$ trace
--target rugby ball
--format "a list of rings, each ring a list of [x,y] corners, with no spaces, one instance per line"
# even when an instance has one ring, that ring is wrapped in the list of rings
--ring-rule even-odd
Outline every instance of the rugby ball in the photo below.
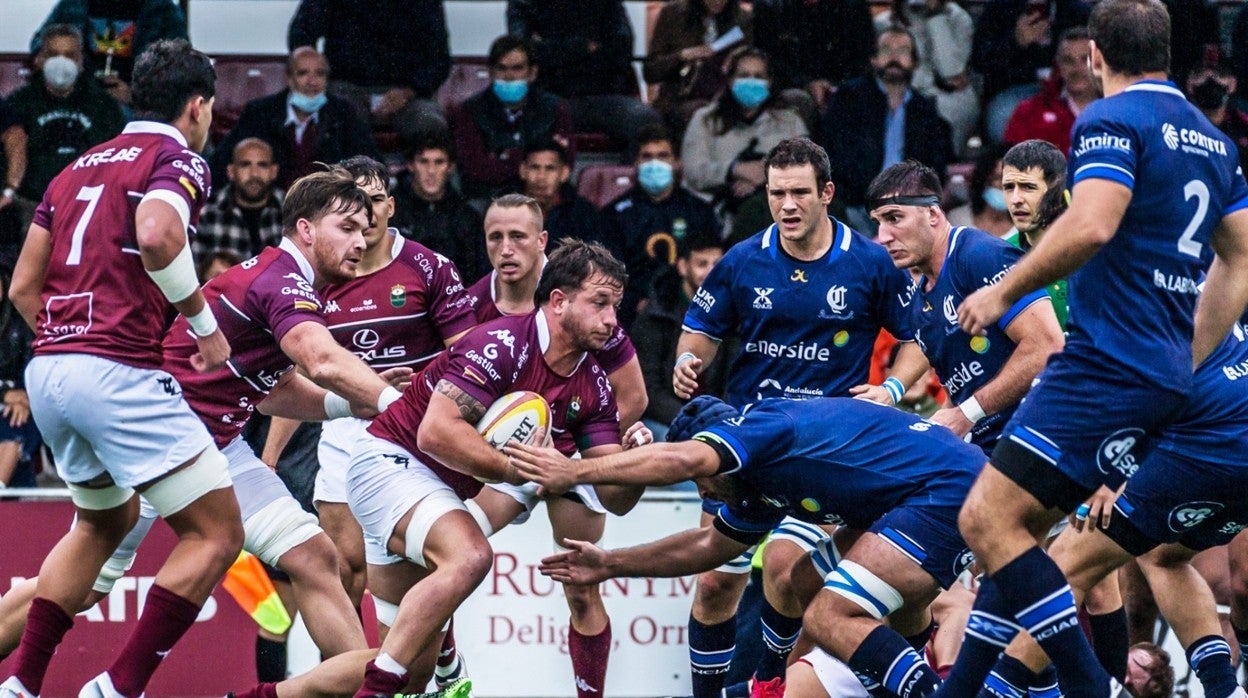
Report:
[[[477,430],[490,445],[500,450],[509,442],[515,441],[534,446],[539,428],[547,434],[543,444],[548,446],[551,442],[549,435],[551,420],[551,410],[545,399],[539,394],[529,391],[518,391],[504,395],[493,403],[476,425]]]

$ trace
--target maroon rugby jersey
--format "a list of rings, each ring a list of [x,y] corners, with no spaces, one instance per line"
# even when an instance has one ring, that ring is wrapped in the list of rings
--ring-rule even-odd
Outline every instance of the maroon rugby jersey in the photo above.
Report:
[[[163,368],[176,378],[188,403],[201,418],[219,446],[227,444],[240,433],[258,403],[264,399],[282,375],[294,368],[293,361],[281,350],[280,343],[287,332],[300,323],[309,322],[325,325],[320,297],[312,286],[313,272],[310,264],[288,239],[283,239],[281,246],[267,248],[257,256],[231,268],[208,283],[204,289],[206,297],[233,352],[225,367],[206,373],[199,373],[190,365],[190,358],[198,349],[185,317],[178,317],[164,341],[165,357]]]
[[[445,349],[444,339],[468,330],[477,324],[462,282],[453,262],[422,245],[395,234],[392,240],[392,262],[380,270],[345,283],[328,286],[320,292],[325,304],[325,319],[337,342],[350,350],[376,370],[404,366],[421,369]]]
[[[636,354],[635,347],[622,327],[617,325],[611,336],[603,347],[592,354],[607,375],[613,373],[629,362]],[[471,286],[466,293],[471,303],[478,323],[483,323],[505,316],[497,306],[495,292],[496,271],[492,271]]]
[[[592,356],[586,354],[571,376],[562,376],[549,369],[542,352],[549,346],[550,337],[544,314],[539,311],[525,315],[504,317],[479,326],[459,340],[417,376],[401,398],[375,419],[368,428],[370,433],[420,455],[416,435],[437,381],[447,380],[488,407],[500,397],[513,391],[528,390],[541,394],[552,407],[551,435],[556,448],[566,455],[597,446],[618,443],[620,430],[616,402],[604,370]],[[481,489],[481,483],[469,476],[444,466],[431,456],[424,454],[420,458],[463,498],[474,496]]]
[[[210,176],[205,160],[188,148],[184,136],[171,125],[138,120],[129,124],[118,137],[87,150],[50,182],[33,222],[51,232],[51,253],[41,294],[43,304],[38,313],[35,354],[87,353],[141,368],[155,368],[161,365],[161,341],[170,307],[166,298],[144,270],[138,249],[135,215],[140,199],[153,190],[163,190],[184,201],[189,209],[191,229],[197,224],[202,206],[210,194]]]

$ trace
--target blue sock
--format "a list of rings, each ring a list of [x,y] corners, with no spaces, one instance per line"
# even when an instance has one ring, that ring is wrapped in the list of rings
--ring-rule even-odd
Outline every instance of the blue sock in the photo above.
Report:
[[[1196,640],[1187,650],[1188,663],[1196,673],[1203,687],[1207,698],[1225,698],[1233,693],[1238,687],[1234,670],[1230,662],[1231,655],[1229,645],[1221,636],[1209,635]]]
[[[704,624],[690,616],[689,625],[689,647],[693,698],[719,698],[735,649],[735,636],[736,620],[735,616],[727,621],[711,625]]]
[[[1232,623],[1232,627],[1240,650],[1240,664],[1248,664],[1248,629],[1242,629]]]
[[[977,698],[1026,698],[1033,674],[1030,669],[1015,658],[1003,654],[985,680],[984,685]]]
[[[763,654],[757,666],[754,677],[757,682],[765,681],[784,676],[788,658],[798,638],[802,625],[802,619],[787,617],[774,608],[771,603],[764,599],[760,611],[760,617],[763,641]]]
[[[1069,585],[1056,564],[1038,547],[1033,547],[1000,569],[993,578],[1002,597],[1018,622],[1045,651],[1058,669],[1059,683],[1064,694],[1070,698],[1106,698],[1111,678],[1099,663],[1080,626],[1074,601]]]
[[[1055,667],[1051,664],[1034,676],[1031,682],[1029,692],[1030,698],[1063,698],[1062,694],[1058,686],[1057,673]]]
[[[961,698],[977,694],[1001,653],[1021,629],[1006,608],[995,581],[989,577],[983,577],[971,614],[968,619],[961,646],[955,664],[941,687],[940,695]]]
[[[854,672],[869,678],[900,698],[923,698],[932,694],[940,683],[940,679],[903,637],[885,626],[880,626],[871,632],[862,642],[852,655],[848,664]]]
[[[1127,667],[1127,658],[1129,647],[1129,637],[1126,612],[1125,607],[1120,607],[1114,611],[1098,615],[1088,614],[1093,650],[1103,668],[1112,676],[1120,681],[1125,678]]]

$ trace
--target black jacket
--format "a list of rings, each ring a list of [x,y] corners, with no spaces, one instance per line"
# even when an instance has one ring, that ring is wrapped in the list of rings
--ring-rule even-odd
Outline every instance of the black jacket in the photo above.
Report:
[[[33,333],[7,297],[9,286],[9,275],[6,269],[0,268],[0,281],[4,286],[6,294],[0,305],[0,399],[9,389],[24,388],[24,369],[33,356],[32,343],[34,339]]]
[[[1052,67],[1059,35],[1068,28],[1086,25],[1090,10],[1089,5],[1081,0],[1050,0],[1050,11],[1054,19],[1051,31],[1052,40],[1046,45],[1019,46],[1014,37],[1017,21],[1027,9],[1028,0],[992,0],[984,4],[976,25],[973,40],[971,67],[984,76],[984,104],[1001,91],[1011,86],[1037,83],[1037,69]]]
[[[378,87],[409,87],[421,98],[431,98],[450,73],[451,61],[445,11],[441,0],[302,0],[291,22],[288,33],[288,48],[293,51],[297,47],[314,44],[324,36],[324,54],[331,68],[331,78],[361,86]]]
[[[395,201],[395,212],[389,223],[404,235],[424,245],[454,262],[466,286],[491,270],[485,250],[483,221],[481,216],[456,189],[449,188],[441,200],[432,203],[414,194],[411,174],[403,173],[392,191]]]
[[[720,237],[721,224],[710,205],[679,185],[667,199],[657,202],[637,185],[602,209],[598,238],[617,258],[625,263],[629,276],[620,313],[620,322],[627,330],[635,317],[637,304],[645,297],[656,274],[675,263],[677,238],[687,235]]]
[[[599,211],[588,200],[578,194],[573,187],[565,184],[562,189],[560,203],[545,212],[545,227],[549,236],[547,250],[554,250],[559,240],[565,237],[569,237],[587,241],[598,240]]]
[[[508,33],[528,38],[533,41],[539,72],[537,82],[543,88],[565,97],[636,93],[636,79],[632,70],[633,31],[622,0],[509,0],[506,13]],[[588,47],[591,42],[598,44],[597,50],[591,52]]]
[[[673,392],[671,379],[675,363],[677,346],[690,300],[683,292],[681,280],[674,267],[667,267],[656,276],[651,286],[647,302],[632,325],[629,335],[636,347],[649,399],[644,417],[666,424],[671,422],[685,402]],[[733,362],[738,344],[734,338],[727,338],[722,342],[715,359],[699,379],[699,393],[723,397],[727,376],[727,369]]]
[[[888,113],[888,99],[873,77],[863,77],[848,82],[841,86],[831,99],[822,125],[822,140],[831,161],[832,177],[836,187],[836,196],[850,206],[862,206],[869,183],[883,170],[885,121]],[[905,139],[903,157],[915,159],[932,168],[943,177],[952,149],[950,125],[937,113],[933,100],[912,91],[910,99],[905,108]]]
[[[557,134],[570,142],[573,134],[569,112],[563,99],[540,88],[532,87],[527,95],[521,116],[513,122],[509,119],[505,108],[490,87],[469,98],[452,116],[458,166],[464,181],[466,194],[488,196],[503,186],[518,186],[518,171],[526,150],[550,142]]]
[[[280,168],[278,178],[283,187],[289,187],[288,168],[292,154],[289,147],[285,124],[287,117],[288,89],[275,94],[255,99],[247,104],[238,122],[215,149],[211,159],[213,181],[226,183],[226,167],[230,162],[235,145],[243,139],[257,137],[270,144],[274,151],[274,157]],[[332,164],[351,156],[363,154],[379,160],[380,154],[372,137],[370,127],[358,117],[349,102],[329,94],[327,103],[317,114],[317,161]]]
[[[802,87],[816,79],[824,79],[836,84],[863,75],[874,51],[875,35],[869,8],[864,0],[822,0],[813,4],[799,0],[758,0],[754,5],[754,44],[772,58],[771,72],[776,78],[779,87]]]

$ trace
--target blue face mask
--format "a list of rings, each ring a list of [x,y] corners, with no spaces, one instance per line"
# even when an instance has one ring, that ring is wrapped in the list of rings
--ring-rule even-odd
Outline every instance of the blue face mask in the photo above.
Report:
[[[297,109],[306,113],[317,113],[327,102],[327,95],[323,92],[310,96],[298,92],[292,91],[290,96],[291,104]]]
[[[505,104],[514,104],[523,100],[526,96],[528,91],[529,85],[526,80],[504,81],[506,80],[494,80],[492,84],[492,89],[496,97]]]
[[[735,78],[731,85],[731,92],[735,99],[746,109],[752,109],[762,104],[770,95],[768,80],[757,78]]]
[[[674,180],[674,169],[672,165],[666,162],[657,159],[643,162],[638,167],[638,182],[645,191],[652,196],[660,194],[671,186]]]
[[[995,210],[1003,212],[1007,211],[1008,207],[1003,189],[997,188],[986,188],[983,193],[982,198],[986,204]]]

